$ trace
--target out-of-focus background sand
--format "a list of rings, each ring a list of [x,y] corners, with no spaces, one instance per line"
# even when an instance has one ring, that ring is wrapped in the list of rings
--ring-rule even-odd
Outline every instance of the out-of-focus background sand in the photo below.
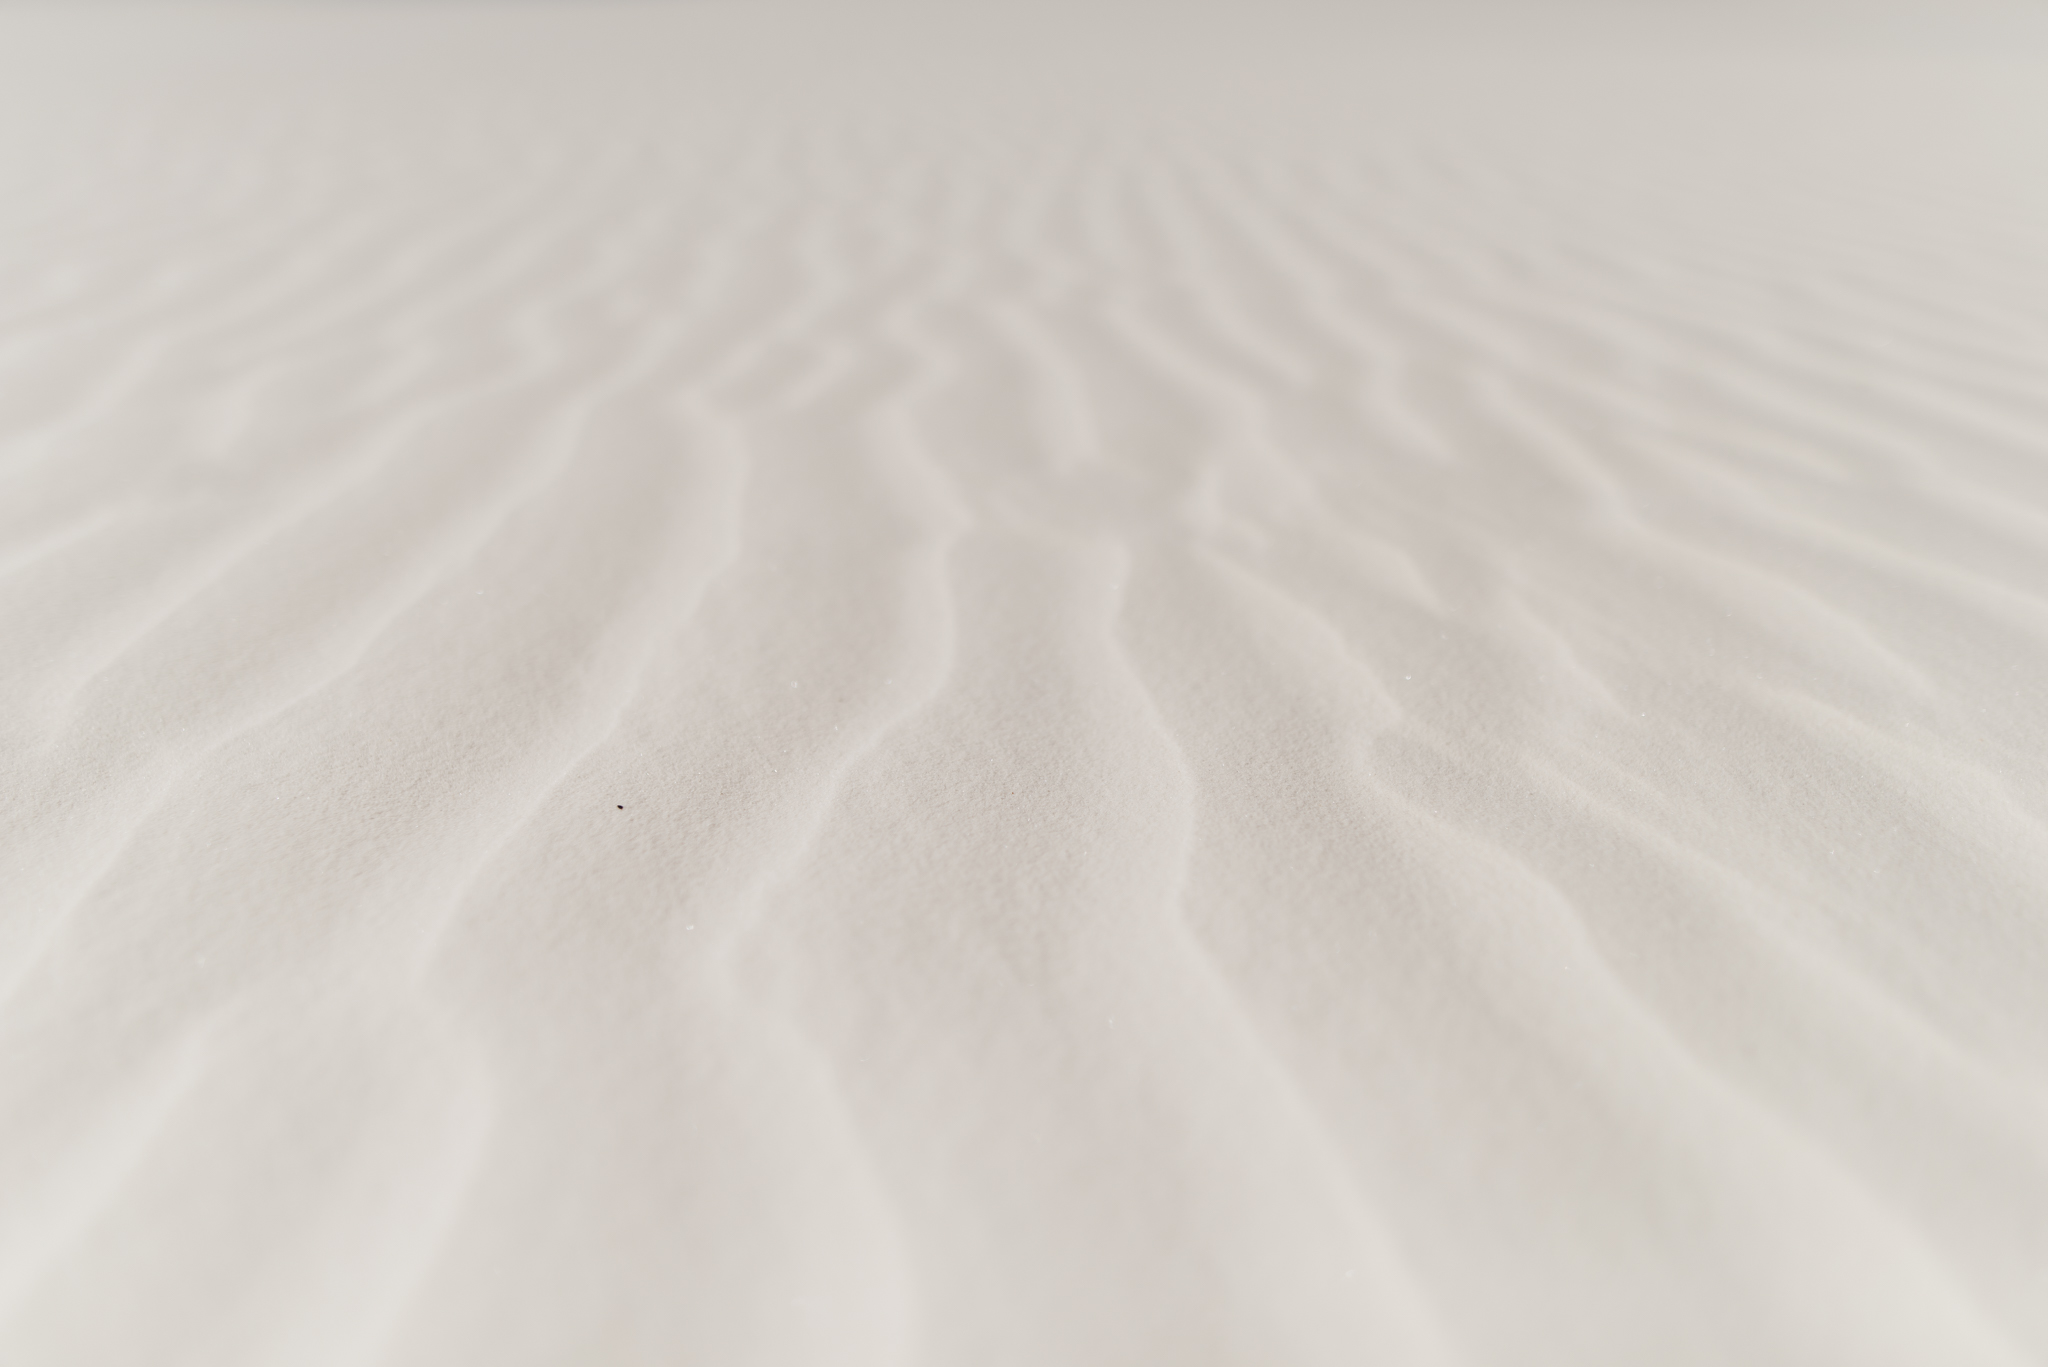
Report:
[[[1957,1367],[2048,1362],[2048,53],[2037,12],[1984,6],[895,8],[785,5],[20,7],[0,11],[0,1362],[27,1367],[1356,1367]]]

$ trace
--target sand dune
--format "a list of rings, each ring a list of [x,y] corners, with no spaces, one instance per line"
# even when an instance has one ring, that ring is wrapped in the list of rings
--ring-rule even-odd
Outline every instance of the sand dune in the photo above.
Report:
[[[10,11],[0,15],[0,904],[0,1362],[26,1364],[1025,1364],[1922,1365],[2048,1363],[2048,95],[2037,47],[1999,11],[1901,11],[1863,28],[1824,6],[1710,26],[1375,12],[974,13],[717,7]]]

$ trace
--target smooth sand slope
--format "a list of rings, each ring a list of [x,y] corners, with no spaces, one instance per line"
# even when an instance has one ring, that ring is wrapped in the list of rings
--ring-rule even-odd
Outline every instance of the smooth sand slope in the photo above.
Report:
[[[1625,25],[1351,11],[916,12],[817,7],[5,11],[0,35],[0,1362],[21,1367],[1355,1367],[1928,1367],[2048,1363],[2048,50],[1934,10],[1858,27],[1818,8],[1739,31],[1635,12]]]

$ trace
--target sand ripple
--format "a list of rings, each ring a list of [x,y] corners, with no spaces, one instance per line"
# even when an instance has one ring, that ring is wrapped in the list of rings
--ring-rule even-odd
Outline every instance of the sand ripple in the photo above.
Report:
[[[967,26],[716,9],[3,16],[0,284],[0,1361],[27,1364],[1548,1364],[2048,1363],[2048,124],[2037,72],[1993,53],[1661,46],[1516,57],[1334,20]]]

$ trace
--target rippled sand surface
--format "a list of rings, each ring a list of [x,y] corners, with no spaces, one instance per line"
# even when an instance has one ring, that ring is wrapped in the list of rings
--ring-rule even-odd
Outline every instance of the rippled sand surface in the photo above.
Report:
[[[2048,45],[1927,23],[1534,28],[1323,10],[907,11],[791,7],[0,11],[0,1361],[23,1366],[1293,1367],[1303,1365],[1951,1367],[2048,1361]]]

